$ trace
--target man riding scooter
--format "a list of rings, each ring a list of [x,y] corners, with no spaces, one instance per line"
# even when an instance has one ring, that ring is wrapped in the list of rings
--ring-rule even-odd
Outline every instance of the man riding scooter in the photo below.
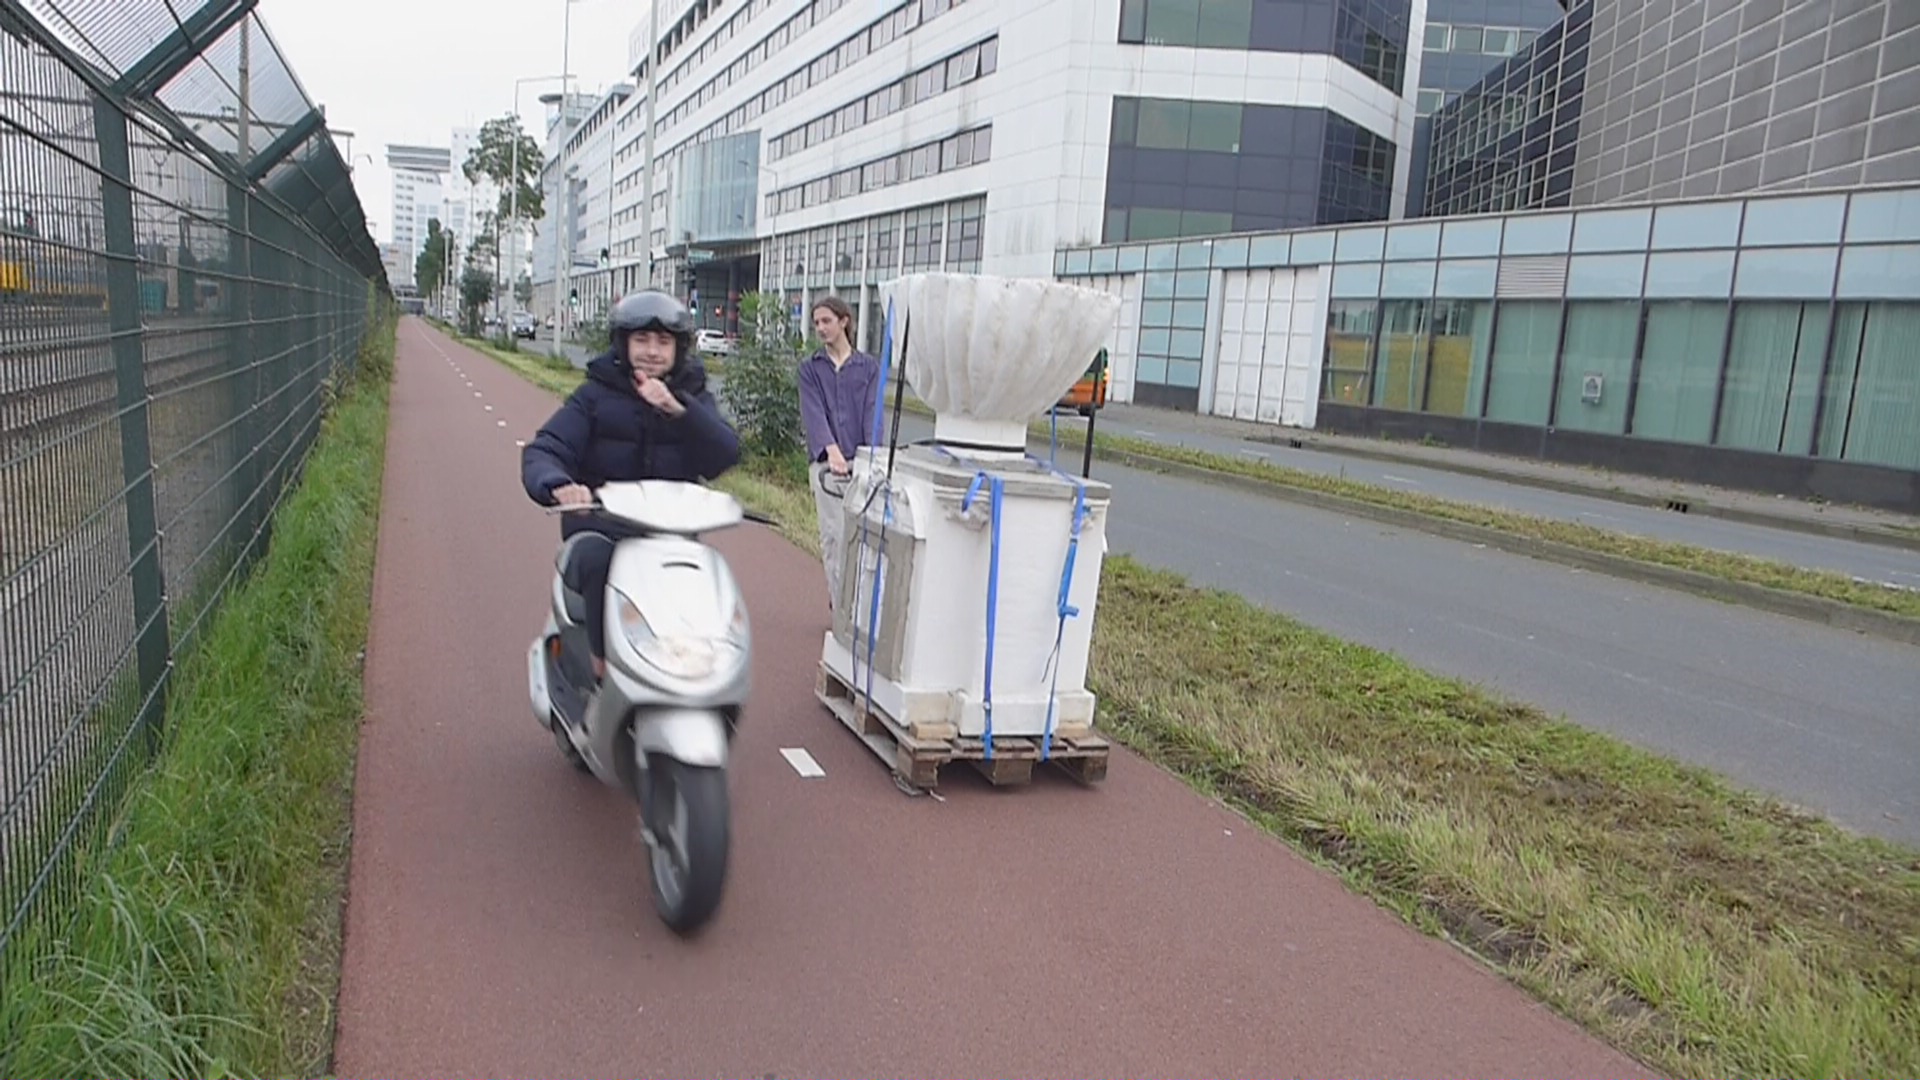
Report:
[[[563,515],[562,538],[587,530],[607,536],[608,542],[583,545],[568,566],[568,586],[579,592],[586,605],[585,618],[596,682],[605,676],[605,588],[615,540],[630,533],[626,526],[591,510],[595,489],[608,482],[656,479],[698,482],[718,477],[739,462],[738,435],[723,418],[707,385],[706,371],[691,346],[694,330],[691,312],[668,293],[650,289],[621,298],[608,314],[610,349],[587,363],[587,378],[526,445],[522,455],[523,484],[531,499],[544,506],[580,506],[583,512]]]

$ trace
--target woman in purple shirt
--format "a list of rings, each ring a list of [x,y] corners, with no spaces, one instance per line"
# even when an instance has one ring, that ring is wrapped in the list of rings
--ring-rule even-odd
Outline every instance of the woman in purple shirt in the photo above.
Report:
[[[837,608],[841,584],[843,540],[842,501],[823,488],[824,473],[845,477],[859,448],[871,444],[870,429],[879,389],[879,364],[872,355],[854,349],[851,338],[853,312],[847,303],[835,295],[817,299],[811,310],[812,324],[823,347],[802,363],[798,377],[802,417],[811,463],[808,475],[813,488],[831,609]]]

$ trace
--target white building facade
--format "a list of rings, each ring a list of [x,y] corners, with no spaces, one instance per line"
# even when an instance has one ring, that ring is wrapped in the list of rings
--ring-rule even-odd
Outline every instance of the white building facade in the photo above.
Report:
[[[616,242],[613,231],[613,132],[618,112],[634,91],[630,84],[617,84],[598,98],[584,98],[569,123],[554,123],[549,130],[548,158],[543,168],[544,216],[536,228],[533,259],[534,311],[540,315],[555,314],[562,329],[570,329],[575,319],[592,320],[604,314],[611,292],[611,250]]]
[[[440,216],[446,176],[451,166],[449,151],[444,148],[390,143],[387,148],[387,163],[391,171],[393,192],[390,215],[394,244],[405,254],[402,260],[404,280],[394,283],[414,285],[413,261],[424,248],[427,220]]]
[[[877,284],[901,273],[945,269],[1048,278],[1057,248],[1223,232],[1386,219],[1405,203],[1424,0],[1074,0],[1027,5],[1003,0],[697,0],[662,8],[651,238],[642,238],[644,56],[616,127],[616,286],[638,287],[643,254],[652,249],[655,281],[699,300],[704,325],[744,288],[779,290],[795,303],[832,291],[861,309],[862,346],[878,341]],[[1197,391],[1197,369],[1176,374],[1188,395]]]

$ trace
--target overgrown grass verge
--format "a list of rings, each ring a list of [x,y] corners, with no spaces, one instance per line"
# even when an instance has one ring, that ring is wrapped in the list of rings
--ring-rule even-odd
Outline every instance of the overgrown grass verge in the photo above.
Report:
[[[1117,557],[1106,561],[1092,661],[1103,726],[1129,746],[1239,810],[1418,927],[1459,941],[1509,977],[1611,1042],[1672,1076],[1920,1076],[1920,852],[1847,833],[1818,818],[1733,788],[1715,777],[1321,632],[1235,597]],[[750,461],[721,484],[815,553],[812,499],[797,463]]]
[[[351,779],[361,705],[361,658],[366,636],[394,344],[392,323],[375,330],[357,376],[333,405],[298,486],[277,511],[271,545],[261,564],[224,602],[176,673],[159,757],[130,793],[116,823],[117,842],[84,854],[87,886],[72,924],[42,929],[46,959],[5,986],[4,1022],[13,1042],[0,1053],[0,1073],[11,1076],[312,1076],[325,1070],[330,1054],[350,816]]]
[[[1186,466],[1495,530],[1514,536],[1564,545],[1587,551],[1714,576],[1725,580],[1805,595],[1920,620],[1920,592],[1863,581],[1835,572],[1803,568],[1746,555],[1719,551],[1393,489],[1277,465],[1148,440],[1095,432],[1095,454],[1116,454]],[[1059,430],[1060,446],[1077,450],[1085,446],[1085,429],[1062,423]],[[1030,428],[1035,437],[1048,438],[1048,424],[1039,421]],[[908,409],[930,416],[923,403],[909,400]]]
[[[584,379],[584,372],[573,366],[568,360],[534,352],[509,352],[482,341],[461,337],[460,343],[481,352],[514,371],[529,381],[553,393],[563,396],[572,392]]]

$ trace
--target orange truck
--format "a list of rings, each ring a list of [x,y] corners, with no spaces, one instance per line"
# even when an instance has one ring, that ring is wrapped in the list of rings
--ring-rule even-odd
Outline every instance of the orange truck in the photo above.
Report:
[[[1108,382],[1108,351],[1103,348],[1098,353],[1082,377],[1073,384],[1055,405],[1054,412],[1071,411],[1087,418],[1088,426],[1083,446],[1082,477],[1090,477],[1094,443],[1093,434],[1097,412],[1106,405]]]
[[[1106,405],[1108,352],[1102,348],[1084,374],[1062,397],[1056,407],[1088,415]]]

